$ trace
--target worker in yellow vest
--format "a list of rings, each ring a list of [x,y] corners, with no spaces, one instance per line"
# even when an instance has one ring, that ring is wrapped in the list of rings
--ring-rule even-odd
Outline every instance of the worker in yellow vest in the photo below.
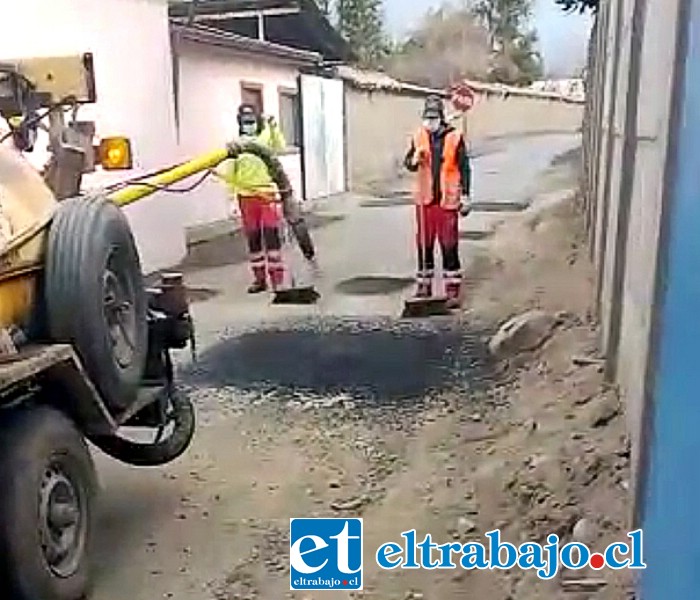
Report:
[[[281,204],[282,194],[289,194],[292,190],[280,190],[277,185],[270,170],[263,159],[250,152],[243,152],[235,158],[228,159],[219,165],[215,172],[226,184],[232,197],[237,200],[248,245],[253,280],[247,291],[252,294],[262,293],[270,288],[275,292],[284,284],[284,267],[282,259],[282,238],[281,231],[282,217]],[[253,106],[244,104],[238,110],[239,142],[243,144],[252,143],[263,146],[258,139],[259,131],[259,118]]]
[[[435,271],[434,248],[436,241],[440,244],[443,264],[443,278],[448,304],[451,308],[459,308],[461,297],[461,283],[462,277],[459,253],[459,239],[458,222],[460,213],[464,216],[470,211],[471,166],[463,134],[447,123],[442,98],[432,95],[425,101],[422,126],[413,137],[404,161],[407,169],[416,174],[414,197],[416,206],[418,267],[416,297],[427,298],[432,296]]]
[[[317,260],[315,246],[312,240],[309,229],[303,214],[300,204],[293,194],[293,189],[290,193],[282,194],[281,202],[283,215],[291,230],[305,259],[310,266],[312,273],[318,275],[320,271]],[[286,141],[280,127],[273,117],[258,115],[259,120],[257,142],[277,153],[284,151],[287,147]]]

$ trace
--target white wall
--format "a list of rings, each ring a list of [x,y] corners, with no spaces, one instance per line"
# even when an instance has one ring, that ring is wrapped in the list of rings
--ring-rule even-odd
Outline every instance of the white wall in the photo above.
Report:
[[[252,59],[225,49],[218,49],[187,41],[179,41],[176,47],[178,54],[180,78],[180,149],[184,156],[192,156],[225,144],[237,135],[236,113],[241,100],[241,82],[259,85],[263,88],[264,111],[279,120],[279,87],[297,89],[297,67],[268,61],[261,58]],[[182,200],[186,205],[185,221],[188,227],[202,225],[227,218],[231,207],[223,188],[217,181],[209,181]],[[296,193],[301,195],[301,165],[299,153],[282,156],[282,162],[288,173]]]
[[[243,57],[229,51],[185,42],[180,45],[180,135],[178,140],[175,117],[170,36],[166,0],[24,0],[13,3],[8,17],[15,23],[32,23],[33,36],[27,36],[25,28],[5,28],[0,38],[0,60],[20,57],[58,55],[91,52],[94,56],[98,103],[81,109],[80,119],[96,120],[98,136],[127,135],[133,142],[135,169],[131,172],[97,173],[85,176],[85,188],[123,179],[172,164],[223,145],[237,133],[236,110],[241,101],[240,81],[263,85],[265,111],[279,117],[278,86],[296,89],[297,70],[294,66]],[[139,245],[144,270],[148,272],[176,264],[186,253],[186,227],[227,219],[231,206],[221,185],[214,181],[209,181],[193,192],[186,194],[158,193],[125,209]],[[295,188],[301,195],[301,162],[298,154],[281,157]],[[39,150],[29,157],[34,166],[44,165],[46,153]]]
[[[21,0],[4,9],[3,18],[18,26],[4,27],[0,39],[0,58],[8,59],[26,56],[73,54],[91,51],[94,55],[98,100],[97,105],[81,109],[81,118],[95,119],[99,135],[128,135],[133,141],[136,172],[153,169],[175,161],[177,157],[175,133],[167,7],[167,0]],[[177,196],[160,194],[126,209],[139,244],[145,269],[150,270],[176,263],[185,251],[183,229],[184,213],[179,209]],[[103,181],[105,175],[92,175],[85,180],[88,185]],[[126,173],[122,172],[111,178],[124,178]]]
[[[303,133],[304,139],[306,192],[309,199],[313,200],[331,196],[346,191],[345,173],[344,82],[339,79],[333,79],[304,74],[301,79],[303,106]]]

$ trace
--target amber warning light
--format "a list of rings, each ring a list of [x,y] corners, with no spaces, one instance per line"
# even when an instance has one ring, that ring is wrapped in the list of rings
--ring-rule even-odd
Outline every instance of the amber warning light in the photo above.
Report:
[[[127,170],[133,167],[132,153],[130,140],[125,137],[110,137],[108,138],[103,138],[100,143],[98,149],[99,162],[104,170]]]

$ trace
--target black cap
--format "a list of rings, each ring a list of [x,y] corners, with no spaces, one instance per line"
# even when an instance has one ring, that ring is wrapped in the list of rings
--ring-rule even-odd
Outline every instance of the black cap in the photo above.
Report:
[[[243,123],[250,123],[258,121],[258,116],[255,107],[249,104],[243,104],[239,107],[237,116],[239,125]]]

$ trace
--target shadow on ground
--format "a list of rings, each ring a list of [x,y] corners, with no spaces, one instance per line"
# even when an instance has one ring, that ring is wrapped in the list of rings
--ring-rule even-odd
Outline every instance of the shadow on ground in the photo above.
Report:
[[[425,322],[359,321],[320,319],[243,333],[224,340],[204,354],[197,365],[182,373],[186,384],[214,387],[226,387],[265,392],[282,392],[282,396],[307,393],[317,395],[346,394],[372,404],[393,402],[404,399],[416,399],[441,391],[470,391],[487,384],[492,370],[485,342],[484,332],[471,330],[450,320]]]

